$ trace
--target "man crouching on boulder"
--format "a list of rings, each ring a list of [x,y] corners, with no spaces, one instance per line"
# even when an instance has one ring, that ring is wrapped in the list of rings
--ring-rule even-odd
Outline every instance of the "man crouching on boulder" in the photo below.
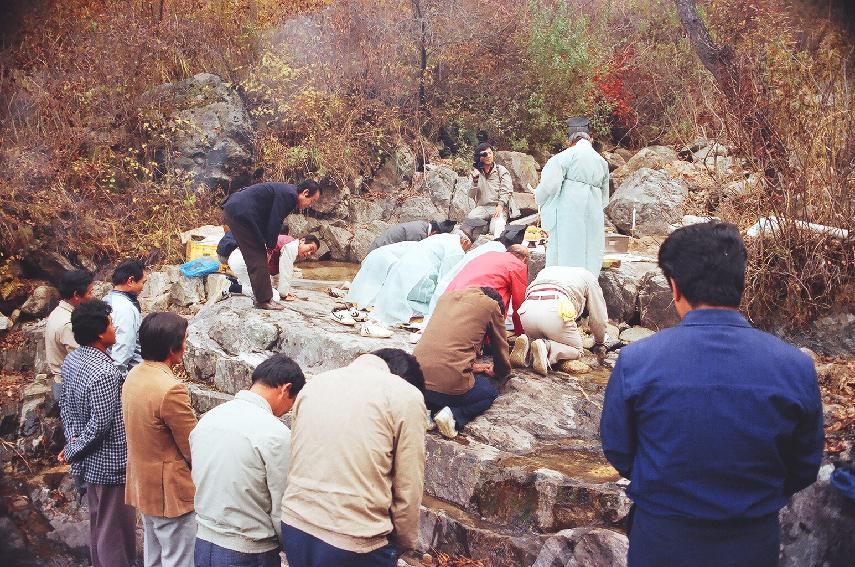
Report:
[[[297,185],[282,183],[261,183],[250,186],[229,196],[223,204],[224,218],[237,242],[248,272],[256,307],[268,310],[281,310],[285,308],[278,302],[273,300],[273,291],[268,268],[267,250],[275,248],[283,219],[296,209],[305,209],[312,205],[320,198],[321,188],[315,181],[306,180]]]

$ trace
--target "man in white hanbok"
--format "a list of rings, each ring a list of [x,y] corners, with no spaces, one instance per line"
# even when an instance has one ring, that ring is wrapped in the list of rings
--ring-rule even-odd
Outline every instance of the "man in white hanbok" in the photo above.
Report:
[[[469,238],[462,231],[456,230],[452,233],[434,235],[413,244],[390,269],[374,301],[374,310],[371,316],[375,321],[388,325],[409,322],[414,315],[426,313],[438,281],[445,274],[462,258],[471,245]]]
[[[604,251],[604,210],[609,198],[609,171],[607,162],[592,147],[590,135],[587,131],[589,123],[588,119],[571,119],[568,123],[570,145],[567,149],[549,159],[542,170],[540,183],[535,191],[536,202],[540,207],[541,226],[549,235],[546,256],[546,266],[584,267],[596,276],[600,273]]]

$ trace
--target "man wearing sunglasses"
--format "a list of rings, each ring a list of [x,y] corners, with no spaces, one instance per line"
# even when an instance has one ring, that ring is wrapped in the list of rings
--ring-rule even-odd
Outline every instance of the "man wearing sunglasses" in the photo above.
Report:
[[[468,195],[476,201],[476,207],[468,214],[468,218],[479,218],[490,222],[490,232],[497,236],[504,228],[508,217],[509,203],[513,190],[513,183],[510,173],[505,167],[495,163],[494,147],[488,142],[481,142],[476,148],[474,154],[474,166],[471,172],[472,183]]]

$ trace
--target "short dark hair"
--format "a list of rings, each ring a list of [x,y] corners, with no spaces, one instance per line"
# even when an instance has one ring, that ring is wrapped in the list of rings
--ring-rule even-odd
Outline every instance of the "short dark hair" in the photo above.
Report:
[[[417,359],[412,355],[401,349],[393,348],[381,348],[370,353],[385,361],[391,373],[399,376],[409,383],[417,388],[420,392],[424,393],[425,389],[424,375]]]
[[[103,301],[95,299],[91,299],[81,303],[72,311],[71,318],[72,331],[76,342],[81,345],[85,346],[89,346],[98,340],[99,336],[105,332],[109,325],[110,319],[109,319],[112,309],[110,305]]]
[[[480,290],[487,296],[495,300],[499,305],[503,316],[506,310],[504,301],[501,296],[495,288],[489,287],[480,287]]]
[[[289,223],[285,222],[284,221],[280,227],[279,234],[282,235],[289,235],[290,231]]]
[[[271,388],[277,388],[287,384],[291,384],[290,393],[290,397],[295,397],[304,386],[306,381],[302,370],[298,364],[288,356],[284,354],[275,354],[258,365],[252,373],[252,384],[260,383]]]
[[[437,223],[435,222],[431,225],[435,227],[435,232],[442,234],[446,234],[451,232],[457,224],[456,221],[448,219]]]
[[[154,312],[144,317],[138,332],[138,338],[141,349],[141,355],[144,360],[148,360],[161,362],[166,360],[170,354],[179,351],[183,345],[188,324],[187,320],[174,312]]]
[[[302,237],[302,239],[305,244],[315,244],[319,249],[320,247],[320,241],[318,237],[312,234],[308,234]]]
[[[61,299],[71,299],[76,292],[81,297],[85,295],[94,278],[93,274],[84,270],[67,271],[61,276],[58,286]]]
[[[659,265],[668,281],[675,281],[679,290],[691,305],[707,304],[713,306],[738,307],[745,285],[746,250],[739,231],[733,224],[715,221],[683,227],[672,233],[661,245],[658,256]]]
[[[136,260],[128,260],[121,263],[116,267],[112,274],[111,281],[113,285],[118,285],[126,283],[129,278],[133,278],[136,281],[142,280],[143,275],[146,267],[144,261],[138,259]]]
[[[321,192],[321,187],[315,180],[306,179],[297,185],[298,193],[302,193],[303,191],[308,190],[308,196],[313,196]]]

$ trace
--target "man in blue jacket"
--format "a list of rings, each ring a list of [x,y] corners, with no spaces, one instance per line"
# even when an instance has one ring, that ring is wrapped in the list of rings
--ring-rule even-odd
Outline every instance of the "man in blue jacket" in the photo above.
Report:
[[[301,210],[309,207],[317,201],[321,194],[320,186],[314,181],[306,180],[297,185],[282,183],[260,183],[245,188],[229,196],[223,205],[224,216],[242,254],[248,270],[253,294],[257,307],[270,310],[282,310],[284,306],[273,300],[272,287],[269,274],[267,250],[275,248],[284,218],[296,209]]]
[[[745,249],[736,227],[719,221],[680,228],[667,238],[659,250],[659,264],[670,284],[681,324],[623,348],[607,387],[600,429],[604,453],[621,475],[631,480],[628,493],[635,503],[630,520],[628,566],[686,566],[771,567],[777,565],[779,550],[778,512],[793,494],[815,482],[823,451],[823,413],[814,366],[810,358],[777,338],[753,328],[737,310],[744,287]]]

